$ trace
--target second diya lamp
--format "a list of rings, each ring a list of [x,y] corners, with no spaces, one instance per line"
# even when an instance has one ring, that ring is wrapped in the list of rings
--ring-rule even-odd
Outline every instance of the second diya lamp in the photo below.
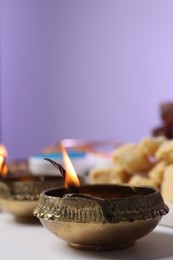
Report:
[[[40,194],[43,190],[50,188],[59,187],[63,186],[63,182],[61,178],[56,178],[58,177],[46,175],[34,176],[29,173],[26,168],[18,171],[19,170],[12,171],[12,168],[9,170],[8,166],[5,161],[5,157],[7,154],[6,150],[4,146],[0,145],[0,209],[5,212],[12,214],[15,218],[19,220],[26,221],[36,219],[33,215],[33,210],[37,205]]]
[[[159,191],[153,188],[123,186],[119,185],[85,185],[79,186],[79,181],[76,182],[77,175],[74,178],[74,171],[69,168],[67,172],[62,166],[47,158],[50,162],[61,171],[65,184],[65,188],[61,188],[49,189],[41,193],[37,206],[34,210],[34,214],[48,230],[61,239],[66,241],[70,246],[77,249],[92,250],[107,250],[121,248],[125,248],[134,245],[135,241],[143,237],[152,231],[157,226],[163,215],[167,214],[169,210],[165,204]]]
[[[10,176],[0,180],[0,209],[5,212],[13,215],[16,219],[24,221],[32,220],[34,218],[33,214],[33,210],[36,206],[41,192],[49,188],[57,187],[61,187],[63,184],[61,178],[57,178],[54,176],[36,176],[28,175],[21,177],[14,177]]]

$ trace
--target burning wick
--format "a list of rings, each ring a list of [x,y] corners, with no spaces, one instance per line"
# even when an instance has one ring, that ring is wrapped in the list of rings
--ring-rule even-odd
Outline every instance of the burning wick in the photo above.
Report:
[[[71,180],[71,183],[70,183],[64,186],[71,192],[74,193],[78,193],[80,192],[78,186],[76,186],[72,179],[71,178],[71,177],[69,177],[69,174],[63,167],[61,164],[59,164],[53,160],[48,158],[45,158],[43,159],[48,161],[55,167],[59,170],[65,183],[66,183],[67,175],[69,179],[70,178]]]
[[[5,176],[7,174],[8,170],[8,168],[5,162],[5,158],[7,155],[8,154],[6,149],[1,143],[0,146],[0,174],[1,176]]]
[[[80,184],[77,176],[73,166],[67,153],[64,147],[62,146],[63,159],[67,169],[67,171],[63,168],[64,167],[53,160],[48,158],[45,158],[43,159],[48,161],[55,167],[59,170],[63,178],[65,184],[65,188],[69,190],[70,192],[75,193],[80,193],[79,188]]]

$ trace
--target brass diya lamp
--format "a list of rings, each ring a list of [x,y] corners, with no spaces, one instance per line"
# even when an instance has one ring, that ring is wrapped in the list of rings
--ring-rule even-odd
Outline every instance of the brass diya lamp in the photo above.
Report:
[[[34,210],[34,214],[48,230],[61,239],[66,241],[72,248],[87,250],[107,250],[121,248],[125,248],[134,245],[135,241],[150,233],[157,225],[164,214],[167,214],[169,210],[165,204],[159,191],[153,188],[143,187],[133,187],[117,185],[80,185],[74,172],[74,168],[69,167],[70,161],[66,154],[66,164],[67,172],[62,166],[51,160],[47,159],[56,167],[60,169],[65,183],[65,188],[59,188],[49,189],[41,193],[37,206]]]
[[[37,205],[40,194],[42,191],[49,188],[58,187],[62,186],[62,182],[61,178],[57,178],[53,176],[33,176],[27,175],[29,176],[17,177],[9,177],[0,180],[0,207],[2,211],[9,213],[13,215],[19,220],[30,220],[34,218],[33,215],[33,210],[36,206]]]
[[[20,174],[17,172],[13,173],[8,171],[8,167],[5,161],[5,156],[7,155],[6,151],[2,145],[0,145],[0,209],[5,212],[12,214],[16,219],[21,220],[28,220],[37,219],[33,215],[33,210],[37,205],[40,194],[43,190],[50,188],[59,187],[63,186],[63,182],[61,178],[58,178],[54,176],[34,176],[27,172],[24,173],[20,172]]]

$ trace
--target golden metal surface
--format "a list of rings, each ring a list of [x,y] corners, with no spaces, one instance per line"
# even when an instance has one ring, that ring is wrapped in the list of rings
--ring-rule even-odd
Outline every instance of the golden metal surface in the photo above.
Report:
[[[16,219],[22,219],[27,218],[25,219],[33,218],[33,214],[32,213],[34,208],[37,206],[38,200],[31,201],[29,200],[25,201],[27,200],[19,201],[20,200],[7,199],[1,199],[1,209],[5,212],[7,212],[14,215]]]
[[[113,223],[104,223],[106,224],[98,223],[77,223],[71,222],[51,221],[43,219],[40,219],[42,224],[50,231],[57,236],[62,239],[68,242],[72,246],[79,249],[87,248],[91,250],[104,250],[112,248],[124,248],[134,244],[136,240],[141,238],[153,230],[161,219],[161,217],[157,217],[157,218],[145,220],[131,222]]]
[[[124,248],[133,245],[137,239],[141,238],[151,232],[158,224],[162,216],[166,214],[169,210],[167,206],[165,205],[160,192],[152,188],[139,187],[133,188],[127,186],[113,185],[86,185],[80,187],[81,194],[66,194],[65,189],[51,189],[41,193],[38,205],[34,210],[34,215],[39,218],[42,224],[51,232],[60,238],[64,240],[71,246],[78,249],[93,250],[107,250],[115,248]]]
[[[25,176],[21,177],[15,177],[5,178],[0,180],[0,207],[2,211],[12,214],[18,219],[25,219],[34,218],[33,214],[33,210],[36,206],[41,192],[49,188],[58,187],[62,187],[63,183],[62,179],[54,176]]]

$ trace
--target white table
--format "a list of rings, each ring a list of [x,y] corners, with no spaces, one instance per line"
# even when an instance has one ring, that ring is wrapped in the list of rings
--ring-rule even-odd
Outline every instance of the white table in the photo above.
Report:
[[[33,224],[19,223],[14,220],[13,216],[2,212],[0,212],[0,259],[5,260],[37,260],[61,260],[65,259],[69,260],[88,259],[131,259],[173,259],[173,228],[158,225],[152,233],[141,239],[136,242],[135,246],[125,249],[110,251],[99,252],[83,251],[77,250],[69,247],[66,242],[59,239],[51,233],[45,228],[40,224]]]

